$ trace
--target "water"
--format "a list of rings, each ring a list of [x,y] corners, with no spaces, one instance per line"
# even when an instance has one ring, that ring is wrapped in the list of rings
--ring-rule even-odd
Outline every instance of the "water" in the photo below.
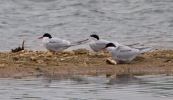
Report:
[[[84,76],[62,77],[49,77],[35,78],[13,79],[0,79],[0,99],[5,100],[172,100],[173,98],[173,76],[159,75],[134,76],[130,74],[120,74],[115,77],[113,77],[109,78],[104,75],[96,76]]]
[[[159,48],[165,48],[172,49],[173,47],[172,42],[173,44],[173,13],[173,0],[21,0],[0,0],[0,35],[1,33],[0,40],[1,40],[0,47],[0,52],[8,51],[21,45],[22,41],[26,40],[25,48],[29,50],[45,50],[41,43],[41,40],[36,39],[41,36],[46,32],[52,33],[52,36],[61,38],[66,39],[70,41],[75,41],[83,39],[88,38],[90,34],[97,34],[104,39],[117,41],[123,44],[127,44],[139,42],[142,44],[151,45],[158,45]],[[83,48],[88,48],[88,45],[83,45],[70,49]]]

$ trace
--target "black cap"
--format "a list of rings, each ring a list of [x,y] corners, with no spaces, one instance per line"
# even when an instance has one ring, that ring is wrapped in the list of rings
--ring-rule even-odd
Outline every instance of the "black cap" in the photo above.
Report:
[[[95,34],[91,34],[93,35],[90,35],[90,37],[93,37],[97,39],[98,40],[99,40],[99,36]]]
[[[46,33],[42,36],[45,37],[52,38],[52,36],[48,33]]]
[[[109,47],[117,47],[112,43],[108,43],[106,46],[106,48]]]

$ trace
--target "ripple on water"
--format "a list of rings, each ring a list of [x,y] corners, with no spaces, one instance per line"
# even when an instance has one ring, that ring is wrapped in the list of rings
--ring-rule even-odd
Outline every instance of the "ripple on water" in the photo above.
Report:
[[[19,79],[1,79],[0,84],[0,98],[4,100],[13,100],[17,99],[26,100],[65,100],[69,99],[76,100],[97,100],[120,100],[124,99],[153,100],[161,100],[165,99],[168,100],[172,100],[173,98],[173,87],[172,89],[173,82],[173,78],[172,76],[160,75],[151,75],[139,76],[135,76],[131,74],[119,74],[109,77],[104,76],[106,75],[94,76],[80,76],[52,77],[29,78]]]
[[[36,39],[45,32],[49,32],[55,37],[63,38],[71,41],[80,40],[84,38],[88,38],[90,34],[97,34],[104,39],[117,41],[123,44],[141,42],[141,44],[152,45],[158,45],[162,47],[169,48],[173,48],[172,43],[166,41],[172,41],[173,36],[172,34],[172,30],[173,6],[172,8],[173,2],[172,0],[161,1],[157,0],[133,0],[129,1],[125,0],[118,1],[120,0],[88,0],[84,1],[76,0],[65,0],[61,1],[57,0],[27,0],[23,1],[13,0],[8,0],[4,1],[0,1],[0,7],[1,5],[0,14],[0,23],[2,23],[0,26],[1,40],[5,38],[2,42],[0,47],[0,51],[9,51],[14,48],[20,45],[22,40],[26,40],[26,49],[39,50],[45,50],[41,43],[42,42]],[[130,34],[134,38],[128,38]],[[79,47],[86,47],[87,44]],[[69,33],[69,37],[66,37]],[[155,37],[159,37],[159,39]]]

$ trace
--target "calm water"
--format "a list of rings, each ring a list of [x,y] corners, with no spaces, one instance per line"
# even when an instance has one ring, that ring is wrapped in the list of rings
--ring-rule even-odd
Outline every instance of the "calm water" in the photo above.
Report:
[[[125,74],[127,75],[117,75],[116,77],[108,78],[104,76],[106,75],[96,76],[80,76],[66,77],[42,78],[36,78],[16,79],[0,79],[0,99],[3,100],[172,100],[173,98],[173,76],[157,75],[137,76],[129,75]]]
[[[157,45],[161,48],[169,48],[173,49],[173,13],[173,0],[0,0],[0,41],[1,39],[0,47],[0,51],[9,51],[13,48],[20,46],[23,40],[26,40],[26,49],[33,50],[45,50],[41,43],[37,38],[43,35],[43,33],[48,32],[52,34],[55,37],[66,39],[70,41],[74,41],[84,39],[89,37],[89,35],[94,33],[99,35],[100,37],[104,39],[117,41],[123,44],[127,44],[139,42],[142,44],[151,45]],[[84,47],[88,48],[88,45],[82,45],[76,48]],[[74,47],[70,49],[75,49]]]

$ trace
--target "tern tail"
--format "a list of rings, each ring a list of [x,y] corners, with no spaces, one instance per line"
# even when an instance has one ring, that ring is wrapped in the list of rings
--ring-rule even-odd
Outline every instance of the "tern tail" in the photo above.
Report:
[[[151,47],[137,48],[139,49],[139,53],[142,54],[149,51],[153,50],[157,47],[155,46]]]
[[[70,46],[74,46],[84,44],[90,42],[90,39],[87,39],[83,40],[71,43]]]
[[[132,47],[136,45],[139,45],[141,43],[136,43],[132,44],[125,45],[131,47]]]

